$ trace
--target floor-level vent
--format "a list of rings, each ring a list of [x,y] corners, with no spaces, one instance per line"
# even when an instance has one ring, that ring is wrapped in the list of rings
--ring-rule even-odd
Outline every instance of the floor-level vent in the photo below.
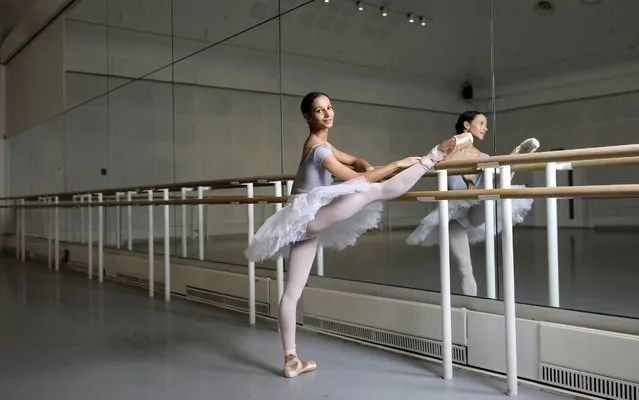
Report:
[[[69,269],[73,271],[85,274],[89,273],[88,272],[87,264],[82,263],[78,262],[71,261],[66,264]],[[98,276],[98,267],[94,266],[93,272],[94,276]]]
[[[441,341],[411,336],[403,334],[345,322],[305,315],[303,319],[304,324],[317,329],[374,343],[396,349],[399,349],[435,358],[442,359],[442,345]],[[464,346],[453,345],[453,362],[461,364],[467,364],[466,349]]]
[[[149,280],[147,278],[143,278],[128,274],[119,272],[116,272],[116,279],[124,283],[135,286],[146,288],[148,288],[149,284]],[[155,281],[154,288],[155,291],[162,292],[164,291],[164,282]]]
[[[639,384],[580,371],[547,364],[541,363],[540,368],[541,381],[551,385],[591,395],[599,396],[605,399],[620,400],[639,400]]]
[[[203,289],[187,286],[186,289],[186,294],[187,298],[209,304],[221,306],[229,308],[239,309],[245,311],[249,311],[249,303],[247,299],[240,298]],[[256,313],[265,315],[269,315],[270,311],[270,306],[266,303],[256,301]]]

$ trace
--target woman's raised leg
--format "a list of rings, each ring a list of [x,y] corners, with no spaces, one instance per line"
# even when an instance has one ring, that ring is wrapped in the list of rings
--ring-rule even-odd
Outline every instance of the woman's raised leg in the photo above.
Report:
[[[375,201],[385,201],[399,197],[411,189],[425,173],[429,171],[438,163],[450,154],[467,146],[473,142],[473,136],[467,132],[447,139],[431,150],[431,152],[420,161],[384,182],[371,184],[368,190],[346,195],[335,200],[320,209],[313,220],[307,226],[306,237],[312,237],[336,222],[349,218],[367,205]]]

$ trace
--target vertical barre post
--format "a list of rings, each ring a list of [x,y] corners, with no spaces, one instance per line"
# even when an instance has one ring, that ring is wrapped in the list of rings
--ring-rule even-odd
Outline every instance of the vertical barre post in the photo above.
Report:
[[[76,235],[77,233],[75,216],[74,214],[72,219],[73,221],[71,228],[70,226],[71,232],[71,237],[70,241],[73,243],[76,243]],[[72,197],[72,201],[74,204],[74,206],[78,199],[77,195],[73,195]],[[69,229],[69,227],[67,227],[67,232]],[[72,210],[75,211],[75,209]]]
[[[87,196],[88,226],[88,275],[89,279],[93,279],[93,237],[92,216],[92,210],[91,206],[92,200],[92,194],[88,194]]]
[[[149,297],[154,297],[154,220],[153,212],[154,213],[153,205],[148,205],[148,215],[149,219],[148,224],[148,276],[149,284],[148,289],[149,293]],[[153,202],[153,190],[147,190],[148,194],[148,200]]]
[[[40,220],[42,228],[40,229],[43,229],[39,232],[41,236],[41,238],[46,239],[47,235],[47,222],[46,224],[47,218],[47,208],[45,207],[46,208],[41,208],[39,209],[40,215]],[[43,202],[46,206],[47,198],[45,197],[40,197],[38,202]]]
[[[256,321],[255,288],[255,262],[249,261],[248,269],[249,269],[248,275],[249,287],[249,321],[250,325],[254,325]],[[248,214],[248,243],[252,243],[254,232],[254,204],[250,203],[247,208]],[[247,198],[254,198],[254,190],[253,183],[246,183],[247,191]]]
[[[55,204],[54,215],[55,224],[54,225],[54,243],[55,265],[55,271],[59,271],[60,263],[60,241],[59,218],[59,196],[55,196],[54,199]]]
[[[81,244],[85,243],[85,233],[84,228],[85,224],[84,221],[84,207],[83,207],[85,195],[79,195],[80,203],[81,204],[80,209],[80,223],[81,227],[80,232],[80,242]]]
[[[277,258],[276,265],[276,275],[277,285],[278,305],[283,295],[284,287],[284,265],[283,258],[281,255]],[[275,196],[278,197],[282,196],[282,181],[274,181],[275,189]],[[282,203],[275,203],[275,213],[282,209]]]
[[[25,199],[21,199],[20,202],[22,207],[21,210],[21,230],[20,228],[21,234],[21,243],[20,247],[21,255],[21,261],[24,262],[26,261],[26,221],[25,222],[26,216],[26,209],[24,208],[25,204]]]
[[[121,208],[119,205],[115,207],[116,215],[116,232],[115,236],[116,248],[119,249],[121,248]],[[116,202],[120,202],[120,196],[125,193],[117,192],[116,191],[115,198]]]
[[[495,254],[495,200],[485,200],[485,242],[486,264],[486,278],[487,298],[496,299],[496,277]],[[494,168],[489,167],[484,169],[484,188],[488,190],[494,189]]]
[[[182,257],[185,258],[187,257],[187,204],[183,204],[181,207],[181,231]],[[187,188],[181,188],[181,199],[184,200],[186,199]]]
[[[290,196],[292,192],[292,189],[294,181],[290,180],[289,179],[286,183],[287,189],[287,195]]]
[[[204,260],[204,204],[197,204],[198,216],[198,256],[199,260]],[[203,196],[204,187],[200,186],[197,190],[197,198],[201,200]]]
[[[21,240],[21,228],[20,230],[21,224],[21,207],[16,207],[15,209],[16,227],[15,232],[16,232],[15,236],[16,250],[16,260],[20,260]],[[17,206],[21,203],[17,200],[13,203]]]
[[[166,302],[170,301],[171,291],[171,280],[170,257],[170,212],[169,205],[165,204],[163,207],[164,211],[164,267],[165,299]],[[169,189],[162,189],[163,193],[163,199],[168,202],[169,199]]]
[[[324,276],[324,264],[323,251],[323,247],[322,245],[318,243],[316,251],[316,258],[317,276]]]
[[[129,204],[127,207],[127,238],[128,242],[127,244],[127,248],[130,252],[133,248],[132,227],[132,205],[131,207],[130,203],[132,200],[132,194],[136,192],[127,191],[127,201]]]
[[[557,203],[557,198],[546,198],[547,229],[548,265],[549,306],[553,307],[559,307],[559,283],[558,250],[558,226]],[[556,176],[557,166],[555,162],[548,162],[545,167],[546,183],[546,187],[557,187],[557,182]]]
[[[103,200],[103,193],[98,193],[98,219],[98,276],[99,282],[103,282],[104,270],[104,207],[102,206]]]
[[[518,391],[517,384],[517,354],[516,325],[515,292],[513,230],[512,221],[512,200],[506,197],[502,202],[501,213],[502,211],[502,238],[504,293],[505,316],[507,376],[508,395],[512,396],[516,396]],[[502,189],[507,189],[511,187],[511,169],[510,165],[501,166],[500,181]]]
[[[47,230],[47,245],[48,263],[48,267],[50,270],[54,270],[53,263],[53,217],[51,204],[52,204],[52,197],[45,197],[44,201],[46,208]]]
[[[453,378],[452,358],[452,326],[451,303],[450,274],[449,224],[449,207],[448,200],[439,200],[439,225],[440,257],[441,298],[442,338],[443,367],[445,380],[449,380]],[[447,170],[440,170],[438,173],[438,191],[448,191],[448,177]]]
[[[182,204],[180,207],[182,211],[182,257],[186,258],[186,204]],[[181,188],[183,189],[179,192],[182,194],[181,199],[184,200],[186,199],[186,188]]]

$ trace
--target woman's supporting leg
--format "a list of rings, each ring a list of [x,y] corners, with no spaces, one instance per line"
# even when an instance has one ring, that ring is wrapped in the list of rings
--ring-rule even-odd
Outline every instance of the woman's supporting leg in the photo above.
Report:
[[[398,197],[409,191],[418,181],[421,177],[449,154],[472,143],[472,137],[469,132],[448,139],[437,146],[421,161],[406,169],[388,180],[381,183],[371,184],[368,190],[351,194],[338,198],[320,209],[313,220],[307,226],[306,237],[312,237],[336,222],[349,218],[371,203],[377,201],[387,201]]]
[[[468,236],[466,231],[458,221],[452,220],[449,224],[449,239],[450,247],[453,258],[458,265],[462,286],[463,295],[477,296],[477,285],[474,277]]]
[[[286,287],[280,302],[278,311],[279,317],[278,323],[282,340],[285,357],[285,375],[288,377],[294,377],[302,373],[315,369],[315,363],[311,361],[301,361],[297,358],[295,338],[296,330],[296,314],[297,304],[306,285],[315,256],[317,248],[317,238],[307,240],[298,242],[292,245],[289,254]]]

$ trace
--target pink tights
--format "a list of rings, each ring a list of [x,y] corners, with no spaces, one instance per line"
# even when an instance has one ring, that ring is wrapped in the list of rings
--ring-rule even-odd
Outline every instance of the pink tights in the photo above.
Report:
[[[314,220],[307,225],[307,236],[313,236],[334,223],[351,217],[372,202],[389,200],[399,197],[408,191],[430,169],[419,163],[417,163],[388,180],[380,183],[372,183],[366,191],[358,192],[338,198],[318,211]],[[291,247],[288,261],[288,271],[286,287],[279,306],[279,326],[285,355],[296,354],[295,339],[296,310],[298,301],[307,282],[317,249],[317,238],[312,238],[293,244]]]

